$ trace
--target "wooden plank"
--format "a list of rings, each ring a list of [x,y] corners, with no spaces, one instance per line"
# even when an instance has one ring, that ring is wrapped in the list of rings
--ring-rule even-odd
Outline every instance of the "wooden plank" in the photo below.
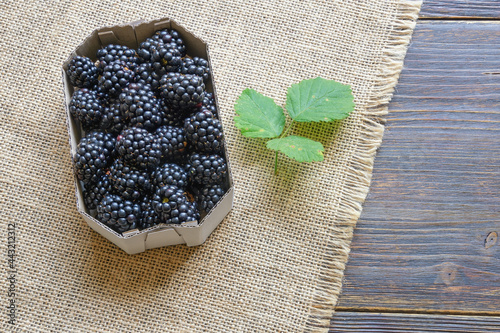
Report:
[[[420,16],[424,18],[488,18],[496,19],[500,18],[500,1],[496,0],[424,0],[421,10]]]
[[[500,316],[500,178],[500,75],[491,73],[500,72],[500,22],[481,22],[469,23],[446,21],[422,21],[417,26],[393,101],[390,106],[383,143],[376,157],[371,188],[355,232],[341,297],[336,311],[376,311],[387,312],[416,311],[430,313],[462,314],[473,313]]]
[[[365,333],[388,332],[394,333],[403,332],[456,332],[471,333],[500,332],[500,317],[474,316],[448,316],[394,313],[374,313],[352,312],[337,313],[332,323],[329,333],[351,332],[349,333],[361,332]]]

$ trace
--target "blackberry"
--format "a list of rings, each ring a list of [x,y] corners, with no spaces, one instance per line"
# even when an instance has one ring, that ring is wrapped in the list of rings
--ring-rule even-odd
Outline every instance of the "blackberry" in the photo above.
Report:
[[[160,81],[160,94],[172,108],[185,109],[194,108],[202,102],[205,95],[205,86],[201,77],[189,74],[171,73],[167,73]]]
[[[147,194],[151,191],[151,184],[148,173],[143,170],[138,170],[134,168],[124,165],[123,160],[118,159],[113,162],[110,168],[109,178],[114,189],[118,193],[125,199],[134,201]]]
[[[192,222],[194,221],[199,222],[200,216],[199,210],[196,202],[189,202],[189,201],[184,204],[180,205],[178,209],[178,214],[172,211],[171,218],[166,220],[166,224],[179,224],[187,222]]]
[[[77,147],[73,160],[77,178],[87,184],[98,181],[99,176],[105,173],[105,169],[110,165],[113,159],[115,151],[115,144],[116,140],[112,134],[108,134],[96,130],[89,133],[81,139]]]
[[[103,108],[96,92],[85,88],[83,88],[78,90],[73,93],[69,107],[70,112],[73,116],[75,118],[79,120],[83,128],[87,131],[98,127],[99,124],[103,115]]]
[[[196,198],[201,210],[208,212],[221,200],[225,193],[222,185],[217,184],[206,186],[200,189],[196,194]]]
[[[80,56],[74,56],[69,62],[67,71],[66,71],[72,85],[81,88],[91,88],[97,84],[98,76],[98,69],[92,61],[92,60],[86,57]]]
[[[204,59],[199,57],[195,57],[191,58],[190,57],[186,57],[182,59],[182,63],[181,67],[180,72],[184,74],[193,74],[203,78],[204,82],[208,80],[210,74],[210,70],[209,66],[208,61]]]
[[[96,181],[92,182],[85,186],[83,193],[84,195],[84,201],[87,208],[94,211],[105,196],[112,193],[113,189],[108,175],[105,173],[97,177]]]
[[[183,40],[177,30],[171,29],[165,29],[156,32],[151,39],[159,41],[171,48],[178,50],[182,57],[186,56],[186,48]]]
[[[139,223],[139,229],[146,229],[158,224],[162,222],[159,214],[155,210],[152,202],[150,196],[145,196],[140,203],[141,210],[142,214]]]
[[[169,223],[178,224],[199,219],[199,214],[196,206],[194,203],[190,202],[184,191],[174,186],[165,186],[157,189],[152,198],[152,204],[155,210],[160,216],[162,222]]]
[[[213,93],[210,93],[206,92],[202,102],[201,108],[205,108],[209,110],[214,116],[214,118],[218,118],[217,115],[217,110],[215,100]]]
[[[173,163],[166,163],[156,169],[151,175],[152,181],[156,188],[173,185],[181,189],[186,189],[188,182],[188,177],[186,171],[178,165]]]
[[[131,201],[125,200],[118,195],[110,194],[103,198],[97,207],[97,219],[114,230],[121,233],[137,228],[142,214],[140,205]]]
[[[135,72],[135,82],[151,88],[151,90],[155,91],[158,89],[160,80],[163,75],[167,72],[162,68],[158,71],[154,70],[151,63],[145,62],[147,63],[143,63],[136,67]]]
[[[159,69],[164,68],[166,72],[179,72],[181,68],[182,64],[182,56],[180,52],[176,48],[172,48],[168,45],[161,45],[153,51],[151,58],[152,68],[156,71],[161,70]]]
[[[134,79],[134,72],[129,68],[125,62],[119,61],[114,61],[107,65],[103,69],[102,74],[99,78],[98,84],[101,89],[109,94],[109,96],[114,97],[118,96],[125,87],[129,85]]]
[[[149,86],[146,86],[140,83],[132,83],[126,88],[125,88],[119,96],[120,105],[120,109],[124,117],[129,120],[130,126],[144,128],[149,131],[152,131],[159,127],[162,123],[162,116],[160,112],[158,101],[151,90]]]
[[[193,110],[189,109],[184,110],[176,108],[170,107],[164,98],[160,98],[160,102],[159,106],[163,116],[163,125],[173,126],[178,127],[183,127],[184,122],[185,118],[192,116]]]
[[[193,149],[196,151],[204,153],[216,153],[221,151],[223,143],[223,137],[222,126],[219,120],[214,118],[212,113],[206,109],[205,109],[196,113],[191,117],[185,119],[184,128],[186,132],[186,136]]]
[[[155,135],[150,133],[145,129],[134,127],[126,129],[117,137],[116,148],[118,155],[123,159],[125,164],[136,167],[140,169],[153,169],[158,166],[161,156],[161,151],[160,146],[156,139]]]
[[[123,131],[127,127],[128,123],[124,116],[122,114],[120,110],[120,105],[119,101],[114,99],[109,99],[103,108],[103,114],[101,123],[100,128],[105,131],[112,134],[117,135]]]
[[[138,57],[136,51],[125,46],[112,44],[110,44],[98,50],[96,54],[98,59],[97,63],[97,67],[103,72],[104,68],[114,62],[119,61],[124,63],[128,68],[133,69],[137,66],[138,62]]]
[[[152,63],[153,62],[152,57],[153,57],[153,53],[157,51],[164,43],[158,38],[154,39],[150,37],[145,40],[139,44],[138,50],[137,53],[142,62],[148,63]]]
[[[187,141],[184,129],[179,127],[171,126],[161,126],[155,132],[157,136],[161,149],[161,156],[162,160],[167,161],[179,161],[186,155],[187,151]]]
[[[227,165],[223,157],[217,154],[207,155],[199,154],[195,152],[190,155],[186,167],[187,172],[191,182],[193,183],[205,185],[216,184],[221,184],[227,172]]]

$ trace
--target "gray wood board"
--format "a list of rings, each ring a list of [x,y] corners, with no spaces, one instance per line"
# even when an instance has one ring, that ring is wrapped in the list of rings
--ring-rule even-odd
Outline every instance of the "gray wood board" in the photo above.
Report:
[[[445,316],[414,314],[383,313],[344,312],[336,315],[333,321],[329,333],[353,332],[373,333],[382,332],[392,333],[403,332],[441,332],[472,333],[495,332],[500,332],[500,317],[468,316]]]
[[[391,104],[382,145],[376,157],[371,188],[355,231],[343,289],[337,311],[365,310],[370,311],[412,311],[450,313],[471,313],[500,315],[500,184],[500,22],[484,22],[422,21],[417,25],[401,77]]]

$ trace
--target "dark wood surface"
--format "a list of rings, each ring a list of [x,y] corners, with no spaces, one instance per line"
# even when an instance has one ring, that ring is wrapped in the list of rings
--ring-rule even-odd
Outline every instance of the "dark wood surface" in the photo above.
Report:
[[[451,315],[447,316],[437,315],[408,314],[394,313],[371,313],[349,312],[343,312],[336,316],[333,321],[330,333],[345,332],[373,333],[384,332],[396,333],[397,332],[451,332],[470,333],[493,332],[500,332],[500,317],[468,316],[461,316]]]
[[[355,231],[341,295],[331,326],[331,332],[500,332],[500,19],[500,1],[447,1],[427,0],[424,6],[405,60],[405,65],[389,109],[383,143],[376,157],[371,188]]]

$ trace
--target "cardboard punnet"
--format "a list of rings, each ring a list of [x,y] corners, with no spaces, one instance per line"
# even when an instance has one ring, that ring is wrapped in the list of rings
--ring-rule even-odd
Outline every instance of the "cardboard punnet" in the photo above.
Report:
[[[159,225],[143,230],[136,229],[120,234],[111,229],[94,218],[85,205],[83,197],[82,185],[75,176],[77,208],[88,225],[94,230],[129,254],[136,254],[149,249],[172,245],[183,244],[194,246],[202,244],[230,211],[233,204],[234,191],[230,166],[224,144],[223,154],[227,161],[228,169],[225,185],[228,189],[223,197],[219,202],[199,223],[186,223],[179,225]],[[164,18],[147,22],[139,21],[121,25],[101,28],[94,31],[79,45],[63,64],[62,75],[64,90],[66,115],[72,159],[75,154],[78,143],[84,133],[79,124],[72,116],[69,111],[69,106],[74,89],[66,73],[69,62],[72,56],[77,55],[86,56],[96,62],[96,51],[107,44],[120,44],[136,49],[141,42],[153,35],[156,31],[168,28],[177,30],[185,42],[187,53],[192,57],[196,56],[206,58],[210,64],[209,50],[205,42],[191,34],[184,28],[168,18]],[[213,92],[217,107],[217,112],[219,112],[215,88],[211,76],[209,81],[205,83],[207,91]]]

